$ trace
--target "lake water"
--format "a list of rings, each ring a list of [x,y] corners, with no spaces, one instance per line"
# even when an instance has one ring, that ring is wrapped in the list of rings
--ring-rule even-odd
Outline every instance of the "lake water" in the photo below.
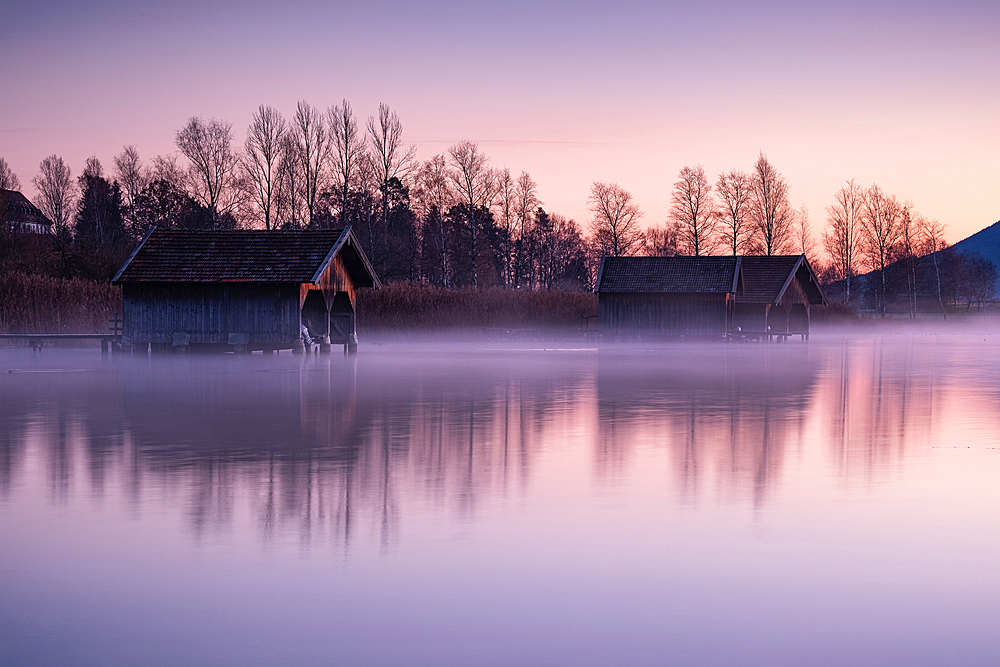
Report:
[[[118,357],[103,362],[97,350],[0,350],[0,664],[25,665],[997,665],[1000,653],[1000,335],[827,336],[806,343],[612,348],[411,344],[363,345],[359,356]]]

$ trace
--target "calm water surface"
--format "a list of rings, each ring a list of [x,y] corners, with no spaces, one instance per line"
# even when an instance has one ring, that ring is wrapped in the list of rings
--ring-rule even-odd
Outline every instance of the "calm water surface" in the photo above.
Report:
[[[116,358],[104,363],[93,350],[0,350],[0,664],[35,665],[1000,665],[1000,336],[816,337],[810,344],[671,346],[655,349],[515,349],[472,344],[363,346],[359,357],[238,357]]]

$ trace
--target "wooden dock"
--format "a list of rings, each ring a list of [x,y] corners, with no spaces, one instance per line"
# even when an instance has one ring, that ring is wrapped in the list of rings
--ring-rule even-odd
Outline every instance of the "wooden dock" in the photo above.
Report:
[[[109,326],[109,333],[105,334],[79,333],[44,333],[40,334],[16,333],[0,334],[0,340],[26,340],[35,352],[40,351],[45,340],[101,340],[101,349],[102,355],[106,355],[110,352],[121,351],[122,335],[122,313],[116,312],[111,315]]]
[[[104,356],[116,348],[120,349],[121,336],[112,334],[88,334],[66,333],[51,333],[47,334],[0,334],[0,340],[5,339],[25,340],[29,342],[32,348],[37,351],[41,349],[43,341],[48,340],[101,340],[101,352]]]

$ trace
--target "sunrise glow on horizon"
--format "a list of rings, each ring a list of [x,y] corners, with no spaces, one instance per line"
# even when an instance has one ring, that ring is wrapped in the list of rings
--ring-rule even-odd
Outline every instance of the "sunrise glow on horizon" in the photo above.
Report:
[[[895,3],[832,5],[714,3],[689,7],[630,2],[613,10],[595,3],[510,3],[491,8],[455,3],[309,3],[162,2],[141,5],[111,1],[84,5],[62,2],[23,3],[6,9],[0,32],[0,50],[7,64],[0,122],[0,150],[31,197],[40,159],[56,152],[79,174],[87,157],[95,154],[107,168],[124,144],[136,144],[143,159],[176,151],[173,137],[191,115],[231,121],[240,144],[257,105],[272,105],[289,117],[300,99],[324,109],[347,98],[363,120],[384,101],[401,116],[405,140],[416,145],[422,161],[465,139],[477,142],[495,166],[532,173],[545,209],[587,222],[587,193],[593,181],[614,181],[632,192],[644,213],[643,226],[664,223],[679,168],[701,163],[712,180],[729,169],[749,170],[761,151],[789,181],[792,206],[807,206],[814,235],[820,237],[835,192],[847,179],[877,185],[947,226],[947,241],[956,242],[1000,219],[1000,126],[1000,46],[996,41],[1000,10],[992,3]]]

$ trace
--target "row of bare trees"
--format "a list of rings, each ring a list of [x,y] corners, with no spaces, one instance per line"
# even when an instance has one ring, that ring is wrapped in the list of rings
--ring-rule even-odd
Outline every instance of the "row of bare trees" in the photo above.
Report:
[[[535,289],[589,283],[600,255],[806,254],[828,279],[843,282],[846,302],[856,297],[858,273],[872,273],[867,290],[882,313],[891,288],[888,266],[903,267],[910,311],[915,312],[923,255],[932,259],[938,300],[944,303],[939,255],[945,245],[942,225],[923,216],[876,185],[865,188],[850,180],[835,194],[821,241],[830,263],[817,258],[806,208],[791,206],[788,181],[761,152],[750,171],[729,170],[711,182],[701,165],[682,167],[671,191],[671,206],[665,224],[641,228],[642,212],[631,193],[615,183],[593,182],[589,196],[589,237],[575,221],[544,210],[531,174],[491,166],[489,158],[475,143],[464,141],[422,162],[416,159],[414,146],[404,143],[402,122],[384,103],[362,125],[346,100],[323,111],[302,100],[289,120],[273,107],[259,106],[239,147],[230,122],[193,117],[175,135],[179,155],[156,156],[146,166],[133,145],[114,156],[114,173],[106,179],[94,157],[80,179],[74,179],[68,166],[55,154],[44,159],[34,180],[38,205],[66,235],[79,222],[86,199],[98,222],[86,223],[92,248],[120,242],[123,233],[112,223],[114,201],[120,201],[122,224],[131,243],[152,225],[193,228],[321,229],[352,224],[379,274],[389,280],[414,280],[445,286],[499,285]],[[0,158],[0,187],[17,190],[21,185],[5,161]]]
[[[126,146],[114,159],[114,172],[104,185],[107,191],[113,182],[123,224],[133,243],[151,226],[201,229],[258,228],[269,229],[320,229],[352,225],[379,275],[387,279],[417,280],[447,286],[498,284],[512,287],[549,288],[574,282],[584,286],[589,278],[589,249],[576,222],[544,210],[531,174],[492,167],[487,156],[473,142],[463,141],[421,163],[415,158],[415,147],[404,142],[402,124],[396,113],[384,104],[361,126],[347,100],[324,111],[302,101],[288,121],[273,107],[259,106],[239,147],[230,122],[192,117],[175,135],[178,154],[155,157],[145,165],[135,146]],[[84,180],[76,181],[66,163],[55,154],[42,161],[35,183],[39,207],[54,221],[61,236],[72,238],[74,217],[86,196]],[[21,187],[5,161],[0,166],[0,184]]]
[[[629,193],[616,185],[596,182],[592,185],[589,203],[593,215],[592,230],[595,241],[606,255],[628,255],[640,251],[661,255],[759,254],[774,255],[809,251],[812,247],[807,213],[804,208],[794,210],[789,201],[787,181],[774,167],[762,153],[750,172],[730,171],[720,175],[713,186],[701,165],[686,166],[680,170],[671,194],[671,206],[665,226],[651,228],[643,233],[639,226],[641,212]]]
[[[910,202],[902,202],[876,185],[864,188],[851,179],[835,194],[835,203],[827,209],[828,219],[827,231],[823,235],[823,244],[831,260],[832,277],[844,282],[846,303],[851,301],[853,284],[859,272],[871,272],[874,282],[875,309],[884,315],[888,288],[888,267],[893,264],[902,267],[905,278],[905,290],[911,316],[916,313],[920,257],[929,256],[933,265],[935,293],[943,310],[940,252],[946,247],[943,225],[918,213]]]

